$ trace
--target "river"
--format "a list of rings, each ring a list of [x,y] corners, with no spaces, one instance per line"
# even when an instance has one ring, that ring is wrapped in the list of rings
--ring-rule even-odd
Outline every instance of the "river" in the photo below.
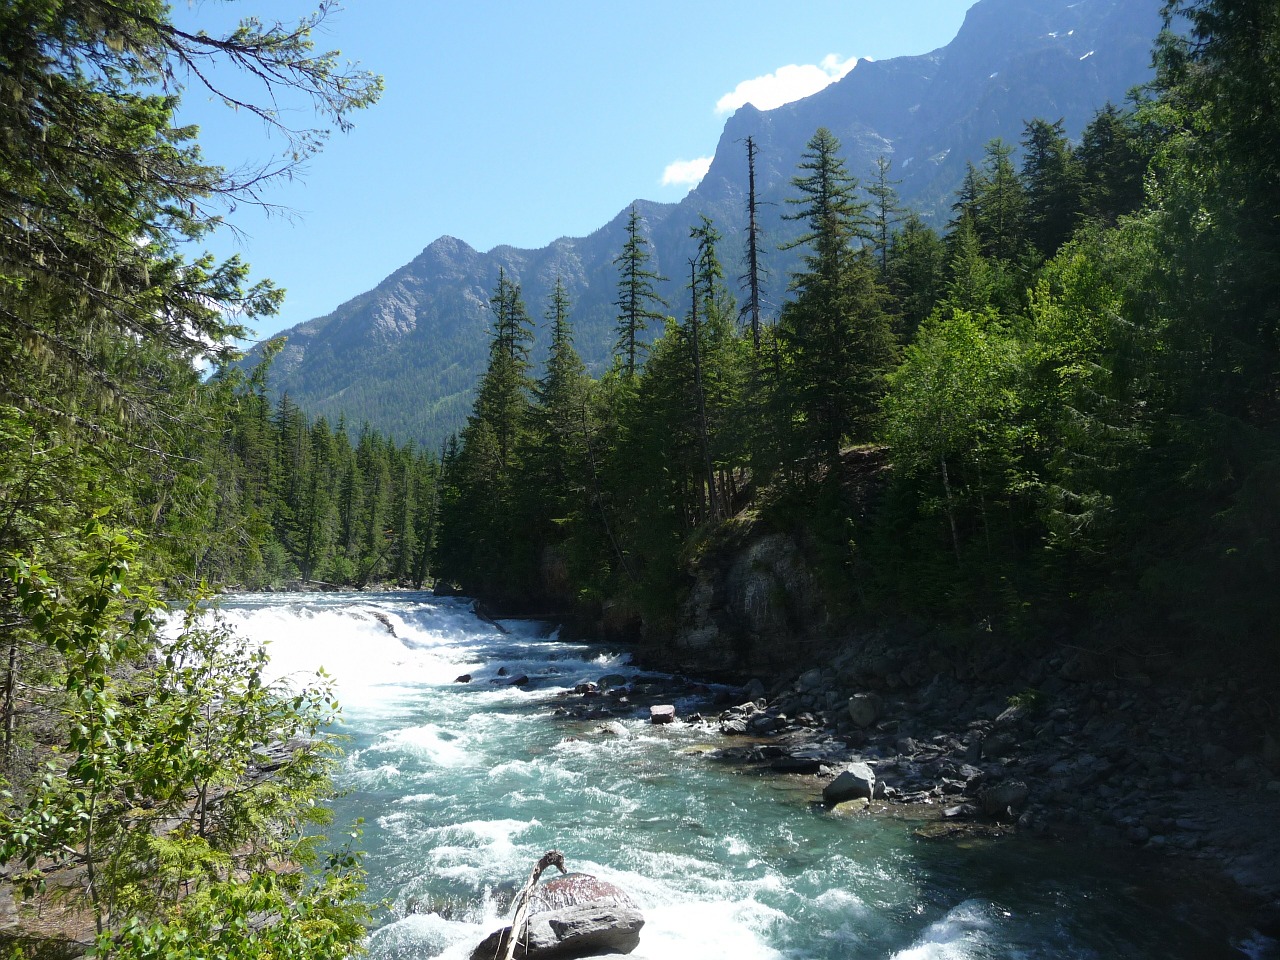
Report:
[[[266,645],[280,674],[307,673],[322,665],[337,682],[348,740],[334,835],[362,818],[371,898],[386,903],[368,943],[371,958],[465,958],[486,933],[501,925],[501,908],[544,850],[559,848],[571,869],[596,874],[632,893],[646,917],[636,960],[792,960],[1018,958],[1225,958],[1266,953],[1208,886],[1167,876],[1163,861],[1124,851],[1095,851],[1029,838],[938,842],[918,839],[909,820],[878,817],[839,819],[812,807],[816,786],[801,778],[754,773],[701,755],[720,738],[713,728],[682,724],[654,728],[638,710],[624,738],[600,735],[597,723],[556,718],[557,694],[605,674],[636,675],[625,654],[603,646],[561,641],[548,625],[504,620],[505,633],[475,616],[466,600],[409,593],[228,596],[222,606],[231,625]],[[525,689],[491,684],[500,668],[532,678]]]

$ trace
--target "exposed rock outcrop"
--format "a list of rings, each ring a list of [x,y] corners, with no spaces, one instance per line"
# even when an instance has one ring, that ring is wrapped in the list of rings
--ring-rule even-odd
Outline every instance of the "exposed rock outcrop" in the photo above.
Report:
[[[706,676],[785,669],[795,664],[797,649],[812,645],[828,624],[820,589],[796,539],[780,533],[754,531],[749,523],[740,523],[706,551],[694,572],[695,580],[682,609],[679,626],[671,642],[671,652],[676,662]]]
[[[644,919],[634,901],[619,887],[588,874],[572,873],[552,880],[536,889],[531,896],[527,931],[516,941],[515,956],[532,960],[557,960],[613,954],[629,954],[638,946]],[[471,954],[471,960],[490,960],[504,955],[512,929],[508,926],[489,935]]]

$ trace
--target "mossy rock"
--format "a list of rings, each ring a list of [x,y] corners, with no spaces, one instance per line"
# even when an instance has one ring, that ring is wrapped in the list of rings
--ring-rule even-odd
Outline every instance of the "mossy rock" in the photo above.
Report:
[[[868,811],[871,802],[866,798],[857,798],[852,800],[844,801],[831,807],[830,811],[833,816],[845,818],[862,815]]]

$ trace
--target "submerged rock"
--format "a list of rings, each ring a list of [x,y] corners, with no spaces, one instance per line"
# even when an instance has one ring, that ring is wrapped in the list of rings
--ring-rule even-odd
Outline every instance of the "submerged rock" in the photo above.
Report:
[[[511,677],[506,676],[505,668],[499,671],[499,676],[490,680],[490,685],[501,686],[524,686],[530,683],[530,679],[526,674],[521,674]]]
[[[613,954],[629,954],[638,946],[640,931],[644,924],[643,916],[629,896],[618,887],[588,874],[573,873],[554,879],[535,889],[532,895],[526,934],[518,938],[514,956],[534,960],[557,960]],[[512,927],[508,926],[490,934],[471,954],[471,960],[491,960],[505,951]]]

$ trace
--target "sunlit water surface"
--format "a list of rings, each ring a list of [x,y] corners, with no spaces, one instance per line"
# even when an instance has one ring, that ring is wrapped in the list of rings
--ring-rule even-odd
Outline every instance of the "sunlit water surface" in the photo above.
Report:
[[[349,740],[334,833],[362,817],[371,898],[388,902],[369,943],[372,958],[465,958],[484,935],[501,924],[500,909],[544,850],[560,848],[572,869],[596,874],[631,892],[647,919],[635,958],[653,960],[876,958],[950,960],[965,958],[1226,958],[1267,952],[1239,922],[1191,884],[1168,881],[1139,852],[1125,858],[1029,840],[934,842],[916,839],[910,822],[882,818],[836,819],[813,808],[814,786],[794,778],[763,776],[699,756],[718,736],[705,727],[651,727],[642,715],[624,721],[632,737],[601,736],[592,724],[553,718],[558,693],[610,673],[635,674],[625,655],[601,646],[560,641],[546,625],[505,621],[506,635],[473,615],[469,601],[409,593],[228,596],[221,605],[230,624],[267,645],[276,672],[305,674],[321,666],[337,680]],[[492,685],[500,667],[533,679],[527,689]]]

